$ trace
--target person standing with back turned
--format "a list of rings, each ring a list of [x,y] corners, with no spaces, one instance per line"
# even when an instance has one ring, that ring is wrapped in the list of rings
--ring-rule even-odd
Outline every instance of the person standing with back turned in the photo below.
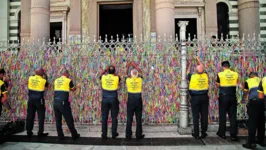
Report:
[[[27,115],[26,124],[27,136],[30,137],[33,135],[32,129],[33,129],[35,114],[37,110],[38,115],[39,127],[38,136],[41,137],[48,136],[48,133],[43,133],[44,129],[45,109],[44,93],[45,89],[48,85],[47,78],[47,76],[42,68],[39,68],[35,70],[35,74],[34,76],[30,76],[28,82],[28,102]]]
[[[230,64],[227,60],[221,63],[223,71],[219,73],[218,72],[216,83],[220,90],[219,97],[219,131],[218,129],[217,135],[221,138],[226,139],[225,133],[226,131],[226,113],[228,113],[230,122],[230,131],[231,139],[232,141],[236,141],[238,140],[237,136],[238,132],[236,119],[237,115],[237,108],[236,89],[238,81],[238,73],[234,72],[235,71],[230,70]]]
[[[72,139],[75,140],[79,138],[81,136],[77,132],[74,125],[74,121],[71,110],[70,104],[68,100],[69,98],[69,94],[70,90],[73,91],[77,90],[76,89],[71,79],[69,79],[69,71],[67,70],[65,70],[60,78],[57,78],[54,82],[54,110],[56,121],[56,126],[58,134],[59,140],[65,139],[64,138],[64,134],[62,128],[62,115],[63,115],[66,121],[68,127],[72,135]]]
[[[244,93],[242,101],[242,103],[244,103],[247,96],[248,96],[247,112],[249,117],[248,122],[248,139],[247,143],[243,144],[242,146],[249,149],[252,149],[256,147],[255,138],[256,134],[256,130],[258,130],[257,134],[258,136],[258,141],[259,139],[261,145],[264,144],[265,121],[264,118],[264,102],[263,100],[259,100],[258,95],[258,87],[260,83],[261,80],[256,72],[251,72],[249,76],[249,79],[247,79],[244,85]]]
[[[117,77],[115,74],[115,68],[114,66],[110,66],[102,72],[100,77],[102,86],[102,104],[101,108],[102,114],[102,139],[107,139],[107,135],[108,121],[109,110],[111,109],[112,125],[112,138],[114,139],[119,135],[117,132],[117,126],[118,122],[117,118],[119,110],[119,106],[118,95],[117,91],[118,89],[120,79],[118,75]],[[105,73],[108,72],[108,73],[106,76]]]
[[[132,62],[128,64],[126,73],[127,72],[128,74],[128,69],[129,65],[131,65],[136,69],[131,70],[131,77],[127,78],[126,79],[126,83],[128,95],[127,108],[127,118],[126,133],[126,137],[127,139],[131,139],[132,133],[132,125],[134,113],[135,113],[136,121],[137,125],[136,126],[136,139],[142,139],[146,136],[143,134],[142,127],[142,112],[143,108],[142,97],[142,76],[138,76],[140,75],[138,73],[142,71],[136,66],[134,62]]]
[[[205,138],[207,136],[208,120],[209,99],[208,95],[209,81],[207,73],[204,72],[204,66],[201,61],[199,57],[197,57],[197,62],[196,73],[192,74],[190,73],[191,63],[190,63],[188,68],[187,71],[189,83],[189,93],[191,97],[191,101],[193,118],[194,132],[192,135],[195,139],[199,139],[199,118],[201,118],[201,138]]]

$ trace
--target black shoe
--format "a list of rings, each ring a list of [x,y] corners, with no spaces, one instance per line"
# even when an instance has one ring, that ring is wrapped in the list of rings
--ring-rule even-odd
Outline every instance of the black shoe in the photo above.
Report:
[[[206,133],[202,133],[202,136],[201,134],[200,138],[204,138],[208,136],[208,134]]]
[[[231,136],[231,141],[238,141],[238,137],[237,136],[233,136],[232,138]]]
[[[113,138],[111,139],[114,139],[120,135],[117,133],[111,137]]]
[[[197,135],[193,133],[192,134],[192,135],[194,138],[198,140],[199,139],[201,138]]]
[[[217,137],[218,136],[223,139],[226,139],[226,136],[225,135],[221,135],[217,133]]]
[[[77,140],[80,136],[80,134],[76,134],[75,136],[72,136],[72,140]]]
[[[27,137],[32,137],[33,133],[34,132],[27,132]]]
[[[145,136],[145,134],[143,134],[140,136],[135,138],[138,140],[143,139]]]
[[[63,136],[58,136],[58,140],[64,140],[66,138]]]
[[[38,133],[38,137],[45,137],[49,135],[49,133]]]
[[[254,144],[245,143],[247,144],[242,144],[243,147],[248,149],[252,149],[256,148],[256,145]]]
[[[126,136],[127,141],[128,140],[131,140],[132,136]]]
[[[103,140],[109,139],[107,137],[107,135],[104,135],[102,134],[101,136]]]
[[[255,142],[261,146],[261,147],[265,147],[266,145],[264,141],[260,142],[262,141],[257,141]]]

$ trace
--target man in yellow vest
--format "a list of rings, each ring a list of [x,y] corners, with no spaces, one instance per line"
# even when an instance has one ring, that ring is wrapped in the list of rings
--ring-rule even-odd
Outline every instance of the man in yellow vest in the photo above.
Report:
[[[4,80],[5,71],[6,70],[2,69],[0,71],[0,115],[1,117],[2,109],[2,104],[6,103],[7,99],[7,88],[6,84]]]
[[[217,133],[217,135],[221,138],[226,139],[225,133],[226,131],[226,113],[228,113],[230,122],[230,131],[231,139],[232,141],[236,141],[238,140],[237,136],[238,132],[236,119],[237,115],[237,105],[236,92],[236,88],[238,81],[238,73],[234,72],[235,71],[230,70],[230,64],[228,61],[224,61],[223,63],[222,61],[222,67],[223,71],[219,73],[218,73],[217,77],[216,84],[219,88],[220,91],[219,96],[219,129]]]
[[[129,63],[135,68],[131,72],[131,77],[127,78],[126,80],[126,84],[128,93],[127,110],[127,118],[126,133],[126,137],[127,139],[131,139],[132,133],[132,125],[134,113],[135,113],[136,123],[136,139],[142,139],[146,136],[143,134],[142,127],[142,112],[143,108],[142,97],[142,77],[137,73],[141,71],[140,70],[134,63],[134,62]],[[126,66],[129,67],[129,66],[130,65]],[[128,72],[128,67],[127,70]]]
[[[256,72],[251,72],[249,76],[249,79],[247,79],[244,85],[244,93],[242,103],[244,103],[248,95],[248,99],[247,110],[249,116],[248,123],[248,139],[247,143],[243,144],[243,147],[250,149],[252,149],[256,147],[255,141],[256,131],[257,130],[258,130],[258,134],[257,132],[259,144],[264,144],[265,123],[264,116],[264,101],[258,99],[258,87],[261,81],[261,80]]]
[[[200,57],[197,57],[197,61],[198,65],[196,68],[196,73],[192,74],[190,72],[191,63],[190,63],[187,71],[189,83],[189,93],[191,97],[191,101],[193,118],[194,131],[191,135],[196,139],[200,139],[199,134],[199,118],[201,118],[201,138],[205,138],[207,136],[208,120],[208,115],[209,99],[208,94],[209,82],[207,73],[204,72],[204,66],[201,62],[199,58]]]
[[[62,128],[62,116],[64,117],[68,127],[72,135],[72,139],[75,140],[79,138],[80,136],[80,134],[78,134],[76,128],[75,130],[74,122],[69,101],[69,92],[71,91],[75,91],[76,89],[71,79],[69,79],[69,72],[70,71],[67,70],[63,71],[63,75],[59,78],[57,78],[54,82],[54,110],[56,121],[56,127],[58,134],[59,141],[64,139],[64,134]]]
[[[114,66],[110,66],[102,72],[100,77],[102,85],[102,104],[101,108],[102,114],[102,139],[107,139],[107,132],[108,122],[107,124],[109,111],[111,108],[112,126],[112,138],[114,139],[119,135],[117,132],[117,128],[118,120],[117,120],[119,109],[119,104],[117,91],[118,89],[120,79],[118,75],[117,77],[115,74],[115,68]],[[107,73],[109,74],[104,74]]]
[[[32,129],[33,129],[35,114],[37,110],[38,115],[39,127],[38,136],[41,137],[48,136],[48,133],[43,133],[44,129],[45,108],[44,94],[45,88],[46,87],[48,86],[47,77],[47,76],[42,68],[40,68],[35,70],[35,74],[34,76],[30,76],[28,82],[28,106],[27,111],[26,128],[28,137],[31,137],[33,134]]]

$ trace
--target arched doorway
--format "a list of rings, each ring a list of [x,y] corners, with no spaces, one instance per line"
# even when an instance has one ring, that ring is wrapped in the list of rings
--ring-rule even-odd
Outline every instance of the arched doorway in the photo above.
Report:
[[[218,30],[218,38],[221,39],[221,33],[222,35],[223,33],[223,37],[222,38],[225,39],[227,34],[228,36],[229,34],[229,9],[226,3],[222,2],[218,2],[220,3],[217,3],[217,14]]]
[[[21,11],[19,11],[18,16],[18,30],[17,28],[18,32],[18,39],[21,44],[21,34],[20,36],[21,30]]]

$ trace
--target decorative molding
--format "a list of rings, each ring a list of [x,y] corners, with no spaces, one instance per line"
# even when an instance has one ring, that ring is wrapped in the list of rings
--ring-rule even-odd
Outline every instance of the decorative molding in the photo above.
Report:
[[[177,7],[196,7],[200,6],[204,7],[205,5],[203,0],[175,0],[174,4],[176,8]]]
[[[181,12],[178,11],[174,13],[176,14],[174,15],[197,15],[200,14],[196,11],[179,11]]]
[[[51,4],[61,2],[65,2],[67,0],[50,0],[50,2]]]
[[[64,12],[68,12],[69,11],[69,7],[67,6],[53,6],[50,8],[50,12],[55,12],[59,11]]]

